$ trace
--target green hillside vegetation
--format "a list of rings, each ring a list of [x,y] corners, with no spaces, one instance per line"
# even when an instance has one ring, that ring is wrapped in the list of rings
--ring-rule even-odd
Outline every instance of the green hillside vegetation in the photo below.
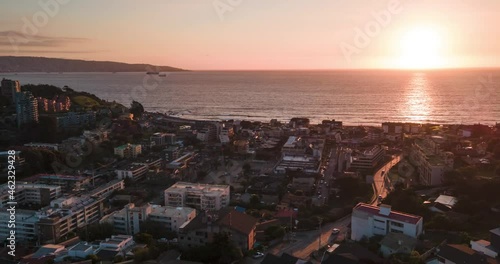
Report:
[[[82,107],[89,108],[97,107],[100,106],[100,103],[95,100],[94,99],[84,95],[79,95],[75,96],[72,96],[71,99],[74,103]]]

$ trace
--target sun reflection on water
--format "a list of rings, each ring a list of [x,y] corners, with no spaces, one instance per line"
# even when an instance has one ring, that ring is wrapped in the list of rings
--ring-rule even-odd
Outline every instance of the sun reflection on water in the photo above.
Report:
[[[422,122],[427,121],[429,117],[431,112],[432,99],[429,92],[430,89],[428,80],[425,73],[415,73],[408,83],[406,90],[405,115],[407,119],[413,121],[418,122]]]

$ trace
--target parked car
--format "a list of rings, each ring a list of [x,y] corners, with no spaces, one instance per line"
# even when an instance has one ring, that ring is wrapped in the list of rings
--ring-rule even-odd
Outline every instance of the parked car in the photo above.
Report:
[[[251,256],[253,257],[251,258],[257,259],[262,257],[265,255],[261,252],[257,252]]]

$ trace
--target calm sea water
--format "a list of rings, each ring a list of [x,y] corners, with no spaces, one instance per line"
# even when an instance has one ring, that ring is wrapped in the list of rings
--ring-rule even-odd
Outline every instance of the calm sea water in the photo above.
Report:
[[[142,103],[147,110],[173,114],[182,117],[209,120],[228,119],[267,120],[274,118],[285,120],[295,117],[308,117],[316,123],[324,119],[335,119],[343,121],[347,124],[379,124],[384,121],[401,121],[455,123],[484,123],[493,124],[500,121],[500,70],[459,70],[450,71],[413,72],[407,71],[234,71],[207,71],[170,73],[165,77],[153,76],[142,73],[37,73],[0,74],[0,78],[4,77],[18,80],[23,84],[50,84],[62,87],[66,85],[74,89],[92,93],[106,100],[115,101],[128,105],[134,99]]]

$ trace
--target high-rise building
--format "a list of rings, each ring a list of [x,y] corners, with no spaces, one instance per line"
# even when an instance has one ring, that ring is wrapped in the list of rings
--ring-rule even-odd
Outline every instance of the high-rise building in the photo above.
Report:
[[[2,79],[1,84],[1,95],[11,98],[14,103],[16,94],[17,93],[21,92],[21,87],[19,81],[15,80]]]
[[[39,115],[38,112],[38,103],[35,97],[29,92],[19,92],[15,94],[15,101],[18,127],[24,124],[29,123],[38,122]],[[3,91],[3,85],[2,88]]]

